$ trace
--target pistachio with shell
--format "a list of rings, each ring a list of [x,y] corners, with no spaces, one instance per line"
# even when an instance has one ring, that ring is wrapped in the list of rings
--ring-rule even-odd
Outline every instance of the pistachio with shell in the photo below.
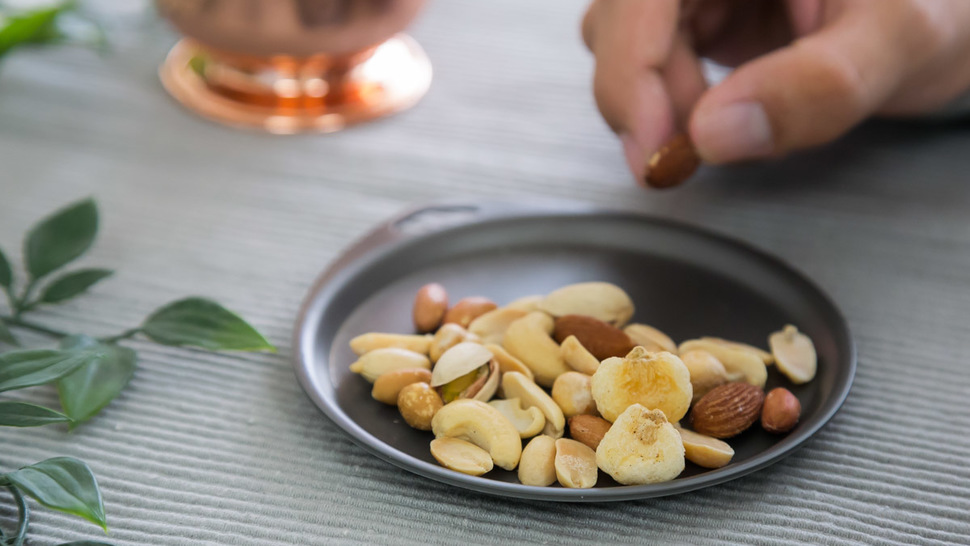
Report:
[[[444,352],[433,367],[430,385],[437,390],[446,404],[455,400],[469,398],[486,402],[494,396],[499,386],[500,374],[499,367],[491,351],[479,344],[471,342],[462,342]]]

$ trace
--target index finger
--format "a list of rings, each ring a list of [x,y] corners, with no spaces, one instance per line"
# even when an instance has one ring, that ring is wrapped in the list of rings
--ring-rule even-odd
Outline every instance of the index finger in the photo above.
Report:
[[[680,0],[595,0],[584,19],[584,39],[596,58],[593,89],[598,108],[609,126],[620,136],[630,169],[641,181],[646,172],[646,158],[655,151],[676,131],[676,118],[668,89],[660,70],[670,58],[679,24]]]

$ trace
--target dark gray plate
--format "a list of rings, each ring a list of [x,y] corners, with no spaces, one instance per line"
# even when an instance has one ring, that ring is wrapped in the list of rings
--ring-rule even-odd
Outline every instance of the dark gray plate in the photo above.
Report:
[[[418,209],[384,225],[353,246],[326,271],[311,290],[301,310],[296,332],[296,370],[300,383],[317,406],[360,445],[393,464],[429,478],[483,492],[514,497],[563,501],[610,501],[670,495],[720,483],[763,468],[789,454],[821,428],[837,411],[848,394],[855,370],[855,352],[848,328],[839,311],[818,287],[784,263],[741,242],[678,223],[633,214],[560,207],[552,210],[488,204],[484,205],[439,205]],[[482,477],[472,477],[442,468],[431,457],[428,446],[432,435],[408,428],[395,409],[370,398],[370,384],[347,369],[356,358],[347,345],[350,338],[369,331],[412,333],[411,308],[417,288],[430,281],[443,283],[453,301],[468,295],[484,295],[500,303],[531,294],[542,294],[567,284],[592,280],[612,282],[624,288],[636,303],[635,321],[656,325],[677,341],[709,334],[766,347],[768,334],[791,322],[814,339],[819,358],[818,376],[808,384],[794,387],[771,366],[767,388],[786,385],[800,399],[804,411],[796,430],[784,436],[768,435],[757,426],[729,441],[737,452],[730,466],[710,471],[688,464],[684,474],[669,483],[621,487],[601,472],[597,488],[584,490],[520,485],[514,473],[497,469]]]

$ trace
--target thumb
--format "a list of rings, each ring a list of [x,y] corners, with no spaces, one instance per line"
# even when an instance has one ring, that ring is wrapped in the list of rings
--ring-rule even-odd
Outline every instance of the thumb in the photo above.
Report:
[[[820,144],[837,138],[877,109],[897,86],[913,52],[900,50],[907,44],[898,37],[906,32],[899,14],[869,10],[865,13],[844,13],[821,30],[786,47],[741,66],[720,84],[707,91],[694,109],[689,126],[690,134],[702,158],[709,163],[722,163],[745,159],[781,155],[793,150]]]

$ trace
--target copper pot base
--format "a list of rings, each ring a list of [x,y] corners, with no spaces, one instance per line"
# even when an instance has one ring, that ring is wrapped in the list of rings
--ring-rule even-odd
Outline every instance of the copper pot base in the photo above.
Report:
[[[307,132],[334,132],[355,124],[386,116],[411,107],[428,91],[432,76],[431,64],[420,45],[406,34],[398,34],[365,53],[339,60],[322,57],[303,60],[288,58],[260,59],[232,57],[213,53],[186,38],[175,45],[160,68],[160,78],[167,91],[185,107],[207,118],[230,126],[256,129],[275,134],[291,134]]]

